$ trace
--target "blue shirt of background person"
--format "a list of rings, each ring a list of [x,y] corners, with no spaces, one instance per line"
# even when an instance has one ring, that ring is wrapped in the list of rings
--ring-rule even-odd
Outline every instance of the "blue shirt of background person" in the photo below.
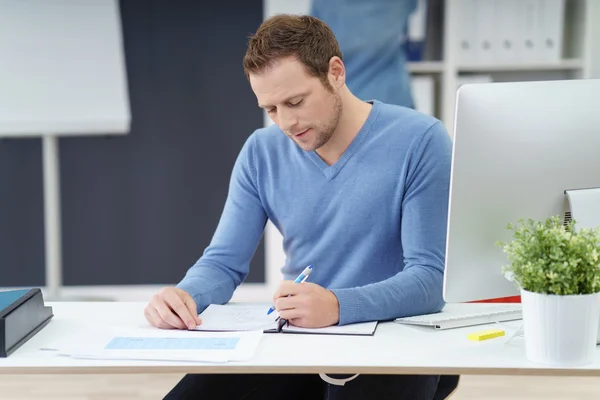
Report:
[[[410,15],[416,8],[418,0],[312,0],[311,15],[323,20],[332,30],[339,42],[348,77],[347,86],[359,99],[366,100],[376,99],[386,103],[414,108],[410,79],[410,73],[405,69],[406,57],[403,47],[403,39]]]

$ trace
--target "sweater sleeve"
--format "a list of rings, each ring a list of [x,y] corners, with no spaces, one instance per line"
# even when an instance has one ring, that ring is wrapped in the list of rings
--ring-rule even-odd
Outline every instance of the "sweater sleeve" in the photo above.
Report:
[[[404,269],[388,279],[361,287],[337,289],[332,290],[338,299],[340,307],[340,325],[371,320],[389,320],[400,317],[430,313],[438,311],[444,306],[443,294],[443,273],[445,265],[445,252],[451,161],[451,140],[442,124],[438,121],[426,132],[409,160],[404,196],[401,205],[401,234],[404,257]]]
[[[250,262],[257,248],[264,230],[267,217],[258,193],[256,171],[254,160],[254,134],[246,142],[239,154],[233,167],[228,190],[228,195],[217,227],[210,243],[196,263],[190,267],[183,279],[176,286],[186,291],[194,298],[199,314],[210,304],[224,304],[230,300],[234,291],[244,280],[248,276]]]

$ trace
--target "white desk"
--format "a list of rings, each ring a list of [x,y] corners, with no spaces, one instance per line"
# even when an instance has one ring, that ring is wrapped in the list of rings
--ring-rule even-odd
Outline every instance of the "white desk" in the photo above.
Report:
[[[53,306],[55,316],[48,325],[8,358],[0,359],[0,373],[46,374],[67,373],[81,374],[86,373],[102,374],[115,373],[321,373],[406,374],[465,374],[526,375],[600,376],[600,347],[593,365],[582,367],[552,367],[531,363],[525,359],[523,338],[517,337],[507,344],[508,337],[520,326],[520,320],[504,324],[508,336],[475,343],[467,339],[468,333],[485,329],[490,326],[480,326],[438,331],[423,327],[401,325],[390,322],[380,323],[374,336],[364,337],[313,335],[265,334],[255,356],[251,361],[219,364],[176,362],[95,360],[74,359],[56,356],[39,349],[76,330],[83,329],[81,340],[85,340],[85,332],[100,326],[110,327],[117,334],[120,329],[139,327],[141,336],[144,329],[156,329],[148,326],[143,315],[143,309],[147,303],[48,303]],[[486,304],[464,304],[463,307],[480,307]]]

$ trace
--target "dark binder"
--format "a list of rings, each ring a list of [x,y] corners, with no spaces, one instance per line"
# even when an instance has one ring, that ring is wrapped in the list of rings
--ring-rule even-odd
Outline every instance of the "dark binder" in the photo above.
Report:
[[[0,357],[7,357],[48,324],[53,316],[53,311],[51,307],[45,306],[42,293],[39,288],[19,290],[0,291]]]

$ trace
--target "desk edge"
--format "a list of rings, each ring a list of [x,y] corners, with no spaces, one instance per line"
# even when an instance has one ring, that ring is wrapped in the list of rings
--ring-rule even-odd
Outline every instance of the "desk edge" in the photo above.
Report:
[[[461,367],[454,368],[450,367],[366,367],[362,366],[350,367],[326,367],[310,366],[294,367],[226,365],[152,366],[54,366],[50,367],[8,366],[0,366],[0,374],[126,374],[189,373],[234,374],[287,374],[321,373],[340,374],[405,374],[428,375],[512,375],[535,376],[559,376],[596,377],[600,376],[600,370],[592,369],[562,368],[489,368]]]

